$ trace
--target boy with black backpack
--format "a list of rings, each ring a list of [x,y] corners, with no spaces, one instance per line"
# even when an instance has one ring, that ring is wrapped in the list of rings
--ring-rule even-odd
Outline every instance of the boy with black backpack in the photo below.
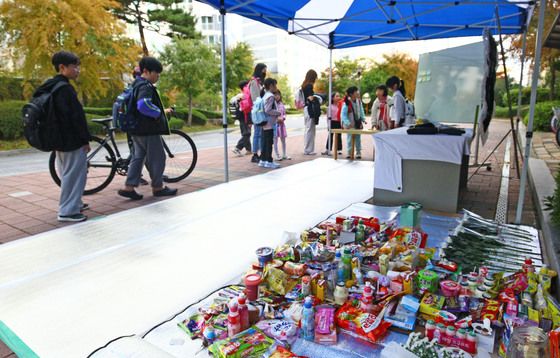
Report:
[[[46,121],[57,125],[57,136],[56,143],[50,143],[56,152],[58,165],[60,169],[61,187],[58,215],[58,221],[65,222],[75,222],[84,221],[88,218],[81,212],[89,207],[82,202],[82,195],[85,188],[87,173],[87,154],[90,150],[89,141],[91,136],[88,130],[85,114],[74,87],[68,81],[75,80],[80,74],[80,60],[76,54],[66,51],[61,51],[54,54],[51,61],[58,75],[48,80],[39,87],[33,95],[33,99],[51,93],[47,111],[51,117]]]
[[[132,138],[134,149],[128,171],[124,189],[118,191],[118,195],[134,200],[140,200],[144,197],[134,190],[140,183],[142,168],[145,164],[150,175],[153,195],[157,197],[176,195],[178,189],[172,189],[163,185],[163,173],[165,168],[166,156],[161,136],[170,134],[166,114],[172,112],[171,108],[164,109],[163,104],[155,85],[158,81],[163,68],[162,64],[155,58],[146,56],[140,60],[139,65],[142,74],[133,83],[133,105],[130,109],[136,122],[128,131]]]

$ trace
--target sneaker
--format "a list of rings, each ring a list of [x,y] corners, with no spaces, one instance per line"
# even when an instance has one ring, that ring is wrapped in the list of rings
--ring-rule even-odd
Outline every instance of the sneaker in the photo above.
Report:
[[[357,154],[356,156],[356,160],[357,158],[358,160],[362,158],[361,155],[362,154]]]
[[[258,166],[261,167],[266,167],[266,164],[267,162],[261,160],[258,162]]]
[[[79,214],[69,215],[58,215],[58,221],[61,222],[79,222],[87,220],[87,216],[83,215],[85,214],[77,213]]]
[[[351,159],[351,157],[352,156],[348,155],[347,154],[346,159]]]
[[[277,161],[282,161],[283,159],[283,157],[278,156],[274,159]]]
[[[231,151],[237,156],[243,156],[243,155],[239,149],[237,148],[235,148]]]
[[[266,162],[265,166],[266,168],[275,169],[280,168],[280,164],[272,162]]]
[[[139,194],[135,191],[134,190],[130,191],[124,190],[120,189],[122,190],[118,190],[118,195],[122,196],[123,197],[128,198],[132,200],[141,200],[143,197],[143,195]]]
[[[337,151],[339,152],[336,154],[341,155],[343,154],[342,151]]]
[[[252,159],[251,157],[251,162],[254,163],[259,163],[259,156],[257,154],[253,154]]]
[[[80,212],[82,212],[90,209],[90,208],[89,204],[85,203],[83,203],[81,209],[80,207]]]
[[[308,152],[310,153],[304,153],[304,155],[313,156],[317,154],[318,153],[312,152]]]
[[[329,151],[325,151],[320,153],[322,154],[320,155],[329,156],[331,155]]]
[[[166,186],[164,186],[163,189],[153,192],[153,196],[158,197],[169,196],[173,196],[177,194],[178,190],[177,188],[172,189]]]

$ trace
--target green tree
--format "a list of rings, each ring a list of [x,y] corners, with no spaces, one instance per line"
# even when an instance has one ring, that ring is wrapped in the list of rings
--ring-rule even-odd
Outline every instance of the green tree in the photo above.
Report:
[[[237,94],[239,81],[248,80],[251,76],[253,68],[253,63],[254,61],[252,51],[248,44],[241,42],[235,46],[226,50],[226,75],[228,92],[233,91]],[[221,78],[216,82],[221,83]]]
[[[277,88],[281,91],[282,97],[282,102],[287,106],[292,106],[294,102],[292,91],[289,85],[289,81],[287,76],[285,75],[279,74],[275,77],[277,81]]]
[[[0,25],[4,33],[4,43],[9,49],[17,67],[16,72],[21,74],[26,82],[23,93],[28,97],[33,91],[33,80],[41,80],[53,74],[54,70],[51,63],[51,57],[54,52],[64,49],[77,53],[81,60],[81,75],[76,83],[78,91],[83,99],[103,97],[111,86],[122,86],[122,73],[130,71],[140,52],[136,44],[125,36],[125,26],[106,9],[116,6],[112,0],[62,0],[45,2],[44,0],[3,0],[0,4]]]
[[[541,56],[541,70],[545,70],[548,74],[546,81],[550,88],[550,100],[556,98],[556,73],[560,68],[560,50],[542,47]],[[534,12],[535,16],[532,16],[530,24],[527,31],[526,48],[526,59],[531,61],[531,66],[534,61],[535,51],[535,43],[538,21],[538,17],[540,2],[535,5]],[[546,0],[547,11],[545,11],[544,28],[544,35],[548,34],[560,9],[560,1],[556,0]],[[522,41],[523,35],[513,35],[509,51],[519,58],[522,52]]]
[[[383,55],[383,61],[377,64],[377,69],[389,75],[389,77],[395,75],[405,82],[406,97],[413,99],[414,97],[418,66],[418,61],[410,57],[409,55],[400,53],[395,53],[388,55]]]
[[[198,94],[208,90],[207,86],[209,79],[216,77],[216,73],[220,70],[218,58],[214,49],[196,39],[180,39],[176,38],[171,44],[166,46],[162,54],[161,59],[166,66],[166,72],[162,79],[162,87],[172,90],[177,90],[183,93],[187,98],[189,111],[188,120],[188,125],[192,126],[192,114],[193,100]]]
[[[126,22],[137,26],[141,42],[144,55],[149,55],[149,51],[147,45],[145,37],[145,30],[153,31],[169,37],[192,38],[199,38],[200,36],[195,29],[196,19],[190,12],[185,10],[179,6],[185,2],[182,0],[117,0],[119,6],[114,6],[113,11],[115,15]]]

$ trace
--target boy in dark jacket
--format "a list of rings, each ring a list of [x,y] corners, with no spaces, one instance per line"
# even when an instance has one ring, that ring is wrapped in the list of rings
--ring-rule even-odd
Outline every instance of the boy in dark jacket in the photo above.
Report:
[[[62,82],[67,83],[60,88],[52,95],[54,115],[59,124],[61,144],[56,150],[57,163],[60,170],[61,188],[58,216],[58,221],[65,222],[74,222],[83,221],[88,218],[80,212],[87,209],[89,205],[82,203],[82,195],[85,187],[87,174],[87,154],[90,150],[89,142],[90,138],[84,111],[76,92],[68,80],[75,80],[80,74],[80,60],[76,54],[65,51],[61,51],[54,54],[52,58],[52,63],[58,75],[46,81],[35,91],[33,98],[52,90],[57,83]]]
[[[158,81],[163,68],[161,63],[153,57],[143,57],[139,63],[141,74],[132,84],[136,101],[135,115],[137,119],[137,126],[129,131],[134,145],[134,149],[128,171],[124,189],[118,191],[118,195],[138,201],[144,197],[134,190],[140,183],[142,168],[145,164],[150,175],[153,196],[172,196],[177,193],[177,189],[171,189],[163,185],[163,174],[165,167],[166,156],[163,146],[161,135],[169,135],[169,129],[166,114],[171,112],[170,108],[164,109],[161,99],[154,84]]]

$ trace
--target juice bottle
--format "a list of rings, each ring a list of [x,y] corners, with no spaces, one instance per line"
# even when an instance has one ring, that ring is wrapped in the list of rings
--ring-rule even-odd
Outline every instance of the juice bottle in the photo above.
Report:
[[[302,338],[309,341],[314,341],[314,325],[315,327],[314,311],[311,298],[309,296],[305,298],[301,322]]]
[[[248,308],[246,302],[247,298],[245,294],[243,292],[238,298],[238,309],[240,321],[241,329],[241,331],[248,329],[250,325],[249,322],[249,317]]]
[[[373,303],[373,287],[372,287],[370,282],[366,282],[366,284],[363,290],[362,299],[361,297],[360,304],[360,308],[365,312],[371,313],[372,312],[374,307],[372,301]]]
[[[362,219],[360,219],[356,228],[355,237],[355,243],[358,244],[362,243],[365,239],[365,226],[363,223]]]
[[[239,310],[237,302],[234,301],[229,304],[228,323],[228,337],[231,337],[241,332],[241,326],[239,314]]]

